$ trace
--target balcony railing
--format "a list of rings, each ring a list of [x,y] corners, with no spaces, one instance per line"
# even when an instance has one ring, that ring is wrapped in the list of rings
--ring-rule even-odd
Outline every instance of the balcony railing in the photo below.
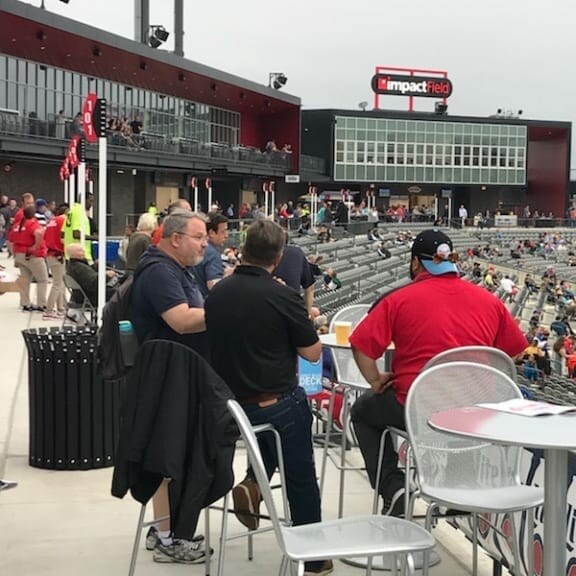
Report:
[[[263,152],[256,148],[243,146],[230,146],[225,144],[204,142],[188,138],[171,138],[161,134],[143,131],[140,135],[131,135],[127,137],[118,132],[108,132],[108,142],[110,146],[136,152],[153,152],[212,160],[216,163],[227,163],[261,167],[268,166],[273,169],[284,172],[290,171],[292,163],[292,155],[281,151]],[[55,121],[45,121],[37,119],[0,111],[0,134],[36,139],[40,138],[56,142],[64,142],[71,136],[71,124],[57,125]]]
[[[326,166],[326,162],[324,158],[306,155],[301,155],[301,171],[310,173],[323,175],[327,174]]]

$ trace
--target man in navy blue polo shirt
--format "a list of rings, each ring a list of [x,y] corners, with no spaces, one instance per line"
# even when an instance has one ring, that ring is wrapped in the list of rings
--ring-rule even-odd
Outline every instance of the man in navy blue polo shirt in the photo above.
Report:
[[[300,294],[302,289],[304,302],[309,314],[312,309],[314,298],[314,279],[311,266],[301,248],[297,246],[287,244],[289,238],[286,232],[286,245],[283,252],[282,258],[276,268],[273,272],[273,276],[282,279],[287,285],[295,290]]]
[[[297,385],[297,356],[313,362],[320,359],[321,345],[300,295],[289,287],[275,280],[271,274],[281,259],[284,245],[284,230],[269,220],[258,220],[249,227],[244,245],[242,263],[230,277],[217,284],[210,293],[205,304],[211,364],[234,393],[253,425],[271,423],[280,434],[284,461],[287,493],[293,525],[300,525],[319,522],[321,518],[321,506],[312,446],[312,416],[304,390]],[[234,510],[239,520],[251,530],[257,529],[261,494],[250,470],[246,478],[233,489]],[[268,434],[259,437],[265,467],[270,478],[278,464],[274,440]],[[305,575],[325,575],[332,571],[332,561],[306,562]]]
[[[189,268],[201,263],[208,241],[204,216],[177,208],[164,220],[161,238],[157,246],[151,246],[142,256],[135,271],[131,299],[131,315],[135,333],[141,343],[150,339],[163,339],[178,342],[189,347],[201,355],[206,355],[204,300],[195,278]],[[146,549],[153,550],[160,541],[164,546],[155,550],[153,559],[158,562],[175,562],[194,563],[205,561],[205,553],[198,541],[172,543],[169,520],[164,520],[151,527],[146,538]],[[167,484],[165,480],[153,497],[154,518],[169,517],[170,513]]]

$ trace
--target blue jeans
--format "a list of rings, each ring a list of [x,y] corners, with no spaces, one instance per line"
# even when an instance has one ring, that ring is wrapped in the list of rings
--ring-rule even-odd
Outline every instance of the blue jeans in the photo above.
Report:
[[[312,439],[312,415],[304,390],[300,387],[280,397],[275,404],[262,408],[256,403],[243,404],[243,408],[252,424],[256,425],[270,423],[280,433],[285,470],[287,495],[293,525],[302,525],[321,521],[321,509],[320,494],[316,476]],[[269,479],[274,474],[278,463],[274,439],[272,433],[264,433],[257,436],[264,463]],[[253,478],[250,469],[247,474]]]

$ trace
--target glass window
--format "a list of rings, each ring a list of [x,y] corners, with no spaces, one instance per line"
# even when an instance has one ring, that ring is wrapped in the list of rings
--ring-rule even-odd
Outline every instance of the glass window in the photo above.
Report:
[[[374,164],[375,160],[375,143],[373,142],[369,142],[367,143],[366,154],[366,162],[369,164]]]
[[[336,166],[335,168],[335,172],[334,174],[335,180],[343,180],[345,177],[345,166],[341,165],[342,166]]]
[[[365,143],[363,142],[357,142],[356,159],[357,163],[364,163],[365,161]]]

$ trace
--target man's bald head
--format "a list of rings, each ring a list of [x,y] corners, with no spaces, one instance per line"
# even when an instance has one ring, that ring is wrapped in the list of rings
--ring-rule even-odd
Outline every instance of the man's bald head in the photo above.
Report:
[[[185,199],[180,198],[176,200],[176,201],[169,205],[168,210],[168,214],[172,214],[176,209],[181,209],[190,212],[192,211],[190,203]]]
[[[69,258],[76,259],[85,259],[85,250],[82,244],[74,243],[67,246],[66,251]]]

